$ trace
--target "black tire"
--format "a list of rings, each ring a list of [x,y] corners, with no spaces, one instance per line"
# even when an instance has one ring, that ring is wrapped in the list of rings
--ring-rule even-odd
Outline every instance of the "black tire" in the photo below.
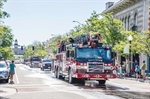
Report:
[[[55,78],[56,78],[60,79],[59,70],[57,67],[55,70]]]
[[[58,67],[57,69],[56,78],[60,79],[60,76],[59,71],[60,71]]]
[[[9,81],[9,78],[5,80],[6,83],[10,82]]]
[[[57,78],[57,69],[56,67],[54,73],[55,71],[54,75],[55,73],[55,78]]]
[[[107,80],[99,80],[98,83],[99,81],[99,85],[105,85],[106,81]]]
[[[68,82],[71,84],[75,83],[75,78],[72,77],[72,70],[70,68],[68,75]]]

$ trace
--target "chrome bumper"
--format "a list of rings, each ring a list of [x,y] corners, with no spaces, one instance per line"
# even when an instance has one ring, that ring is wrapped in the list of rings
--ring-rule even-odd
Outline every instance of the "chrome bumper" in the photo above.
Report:
[[[7,79],[9,78],[9,75],[7,74],[0,74],[0,80]]]

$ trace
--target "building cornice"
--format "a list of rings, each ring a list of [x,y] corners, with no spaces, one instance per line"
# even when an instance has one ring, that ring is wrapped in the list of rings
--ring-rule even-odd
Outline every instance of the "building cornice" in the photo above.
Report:
[[[109,8],[108,8],[101,13],[101,14],[105,14],[107,13],[114,12],[112,13],[118,12],[123,9],[126,8],[131,5],[139,1],[142,1],[140,0],[121,0],[119,1]]]

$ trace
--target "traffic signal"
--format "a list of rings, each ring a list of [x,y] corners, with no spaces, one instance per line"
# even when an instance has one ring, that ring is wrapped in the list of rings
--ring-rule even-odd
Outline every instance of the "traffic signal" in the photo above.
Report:
[[[32,46],[32,50],[34,50],[34,46]]]
[[[23,50],[23,46],[21,46],[21,50]]]

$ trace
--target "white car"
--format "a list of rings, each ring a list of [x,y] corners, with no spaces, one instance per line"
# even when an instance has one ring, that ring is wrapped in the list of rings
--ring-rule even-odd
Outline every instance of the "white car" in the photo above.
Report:
[[[4,61],[0,61],[0,80],[4,80],[7,84],[9,81],[9,75],[10,77],[9,73],[9,69]]]

